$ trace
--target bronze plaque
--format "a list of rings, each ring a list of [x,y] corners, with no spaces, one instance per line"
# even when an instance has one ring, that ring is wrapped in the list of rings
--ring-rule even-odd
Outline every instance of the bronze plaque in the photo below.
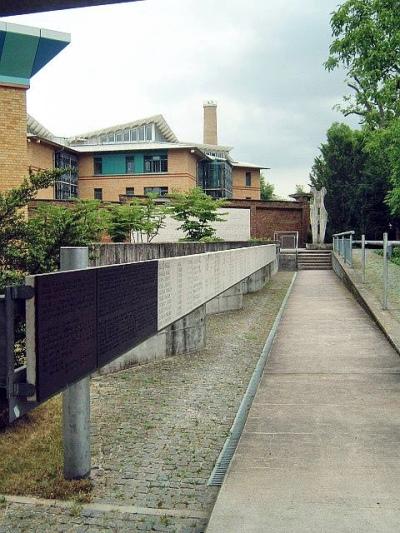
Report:
[[[68,385],[88,375],[97,369],[96,323],[96,270],[81,270],[40,276],[35,277],[35,292],[36,358],[37,400],[43,401],[63,389]]]
[[[131,349],[149,337],[157,333],[157,313],[158,261],[146,261],[145,262],[133,263],[106,267],[97,269],[97,328],[98,368],[102,367],[113,359]]]

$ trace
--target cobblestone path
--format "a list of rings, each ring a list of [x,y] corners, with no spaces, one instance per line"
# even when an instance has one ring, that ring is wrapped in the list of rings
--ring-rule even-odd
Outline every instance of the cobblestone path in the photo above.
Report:
[[[73,532],[128,531],[202,532],[205,528],[219,489],[207,486],[207,482],[227,435],[264,343],[292,278],[292,274],[283,272],[277,274],[265,288],[257,293],[245,296],[243,310],[207,317],[207,346],[204,351],[188,355],[177,356],[110,375],[92,379],[92,409],[93,503],[146,508],[146,514],[135,514],[131,512],[98,510],[74,505],[70,510],[63,507],[12,503],[0,503],[0,532]]]

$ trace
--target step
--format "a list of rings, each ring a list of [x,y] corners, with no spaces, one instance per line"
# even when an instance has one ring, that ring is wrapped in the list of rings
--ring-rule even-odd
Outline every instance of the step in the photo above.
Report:
[[[298,265],[298,270],[332,270],[332,266],[330,265]]]

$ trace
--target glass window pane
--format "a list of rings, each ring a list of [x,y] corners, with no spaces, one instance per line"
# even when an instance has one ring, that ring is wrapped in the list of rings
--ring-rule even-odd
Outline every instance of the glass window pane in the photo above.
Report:
[[[150,124],[146,126],[146,140],[151,141],[152,139],[152,135],[153,129],[151,124]]]
[[[144,126],[142,126],[138,128],[138,140],[140,141],[144,141],[145,135],[145,130]]]

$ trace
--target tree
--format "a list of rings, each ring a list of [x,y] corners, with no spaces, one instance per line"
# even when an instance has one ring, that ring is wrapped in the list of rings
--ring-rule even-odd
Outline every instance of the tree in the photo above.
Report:
[[[361,117],[361,122],[375,128],[385,127],[394,118],[400,116],[400,0],[347,0],[332,14],[331,25],[334,39],[330,47],[330,54],[325,66],[328,70],[332,70],[342,65],[346,68],[348,77],[347,84],[355,93],[344,97],[345,106],[339,107],[345,115],[356,114]]]
[[[59,269],[60,251],[61,246],[87,246],[92,243],[101,240],[102,235],[108,228],[108,213],[106,209],[100,207],[100,202],[95,200],[77,200],[70,206],[62,206],[47,204],[39,206],[34,214],[26,223],[26,251],[24,269],[31,274],[53,271]]]
[[[135,242],[135,239],[142,243],[145,238],[148,243],[152,241],[163,225],[167,212],[167,208],[163,205],[158,204],[155,200],[158,196],[150,193],[144,200],[135,199],[128,204],[112,206],[110,210],[110,218],[109,233],[113,242]]]
[[[296,194],[306,194],[306,192],[303,185],[299,184],[296,184]]]
[[[260,192],[261,200],[266,200],[266,201],[275,199],[274,188],[275,190],[275,185],[266,181],[265,175],[262,172],[260,175]]]
[[[22,281],[25,271],[24,266],[24,262],[26,254],[26,244],[25,239],[27,234],[26,217],[26,211],[24,210],[29,202],[35,198],[37,192],[41,189],[51,186],[58,177],[61,176],[62,171],[56,170],[50,171],[46,170],[32,174],[24,180],[20,186],[0,194],[0,293],[6,284],[13,284]]]
[[[380,162],[371,151],[370,145],[372,133],[367,131],[353,130],[347,125],[334,123],[327,133],[327,142],[321,145],[320,154],[315,160],[310,177],[312,185],[319,189],[324,185],[327,190],[325,201],[328,214],[328,235],[338,232],[353,229],[359,234],[363,233],[374,238],[380,236],[388,227],[390,214],[385,199],[389,188],[387,176],[382,170]]]
[[[172,203],[172,217],[183,224],[178,229],[182,229],[186,235],[186,240],[197,241],[215,238],[216,231],[212,225],[213,222],[224,221],[224,215],[217,211],[225,204],[225,200],[217,200],[206,194],[199,188],[195,188],[187,193],[175,193],[171,195]]]

